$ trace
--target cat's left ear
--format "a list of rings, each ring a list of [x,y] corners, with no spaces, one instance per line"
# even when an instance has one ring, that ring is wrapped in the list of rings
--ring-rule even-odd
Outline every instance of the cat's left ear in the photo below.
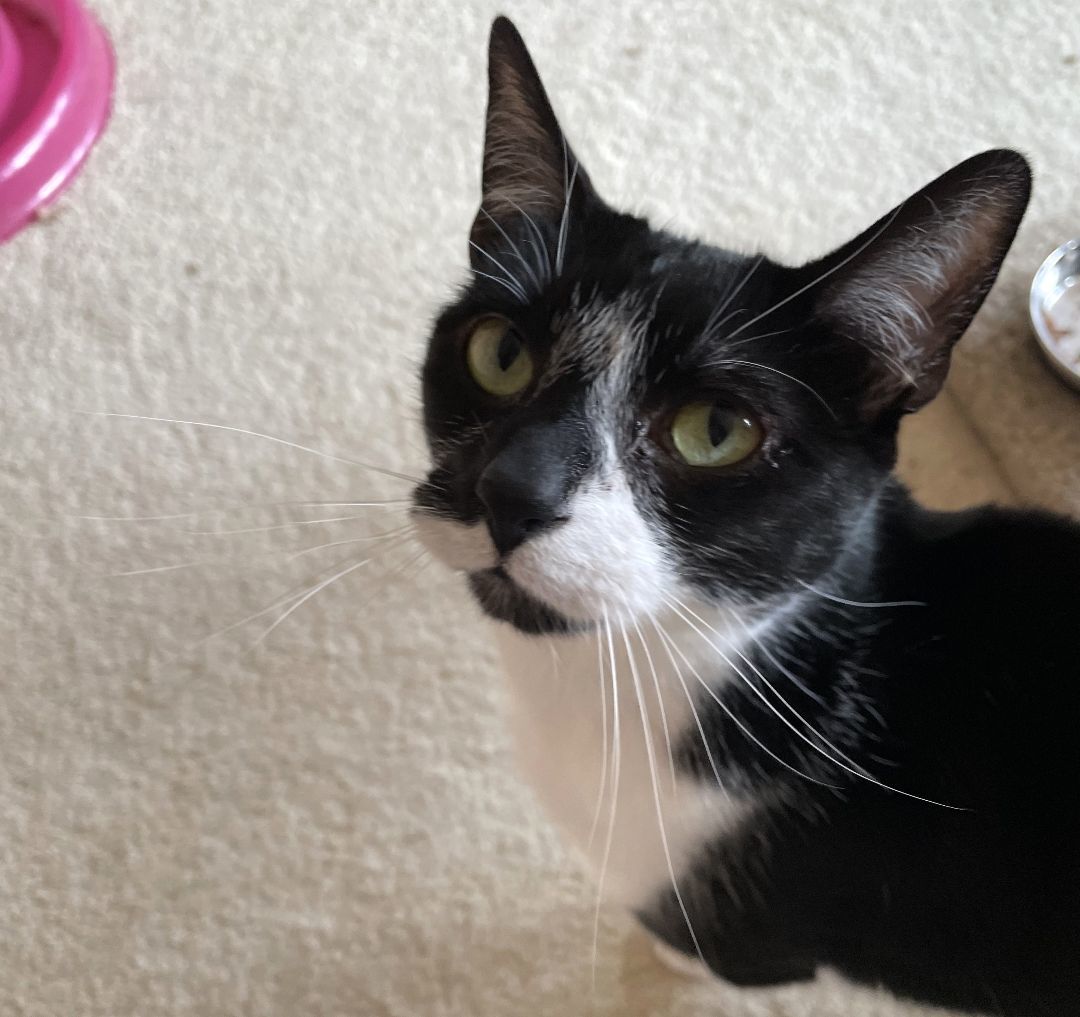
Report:
[[[537,71],[520,34],[508,18],[497,17],[492,26],[489,44],[489,96],[486,117],[482,183],[482,203],[472,228],[471,241],[485,248],[490,240],[498,245],[499,229],[519,228],[530,219],[558,230],[583,201],[593,194],[590,180],[565,139]]]
[[[812,288],[815,316],[838,338],[860,344],[866,352],[866,373],[858,397],[861,418],[869,422],[886,414],[913,412],[936,396],[947,374],[951,350],[986,297],[1017,230],[1030,196],[1031,176],[1027,161],[1015,151],[994,150],[972,157],[945,173],[874,224],[869,230],[824,259],[804,269],[808,281],[820,279]]]

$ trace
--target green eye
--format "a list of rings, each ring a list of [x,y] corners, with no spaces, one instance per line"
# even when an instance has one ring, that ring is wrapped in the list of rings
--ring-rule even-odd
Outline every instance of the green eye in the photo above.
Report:
[[[758,449],[763,437],[763,430],[759,422],[748,414],[715,403],[695,402],[682,407],[676,414],[671,427],[671,438],[675,448],[684,461],[690,466],[706,468],[733,465],[745,459]]]
[[[466,358],[469,370],[476,383],[488,393],[501,397],[512,396],[523,390],[531,381],[533,374],[532,360],[522,341],[506,321],[496,318],[488,318],[477,324],[468,340]]]

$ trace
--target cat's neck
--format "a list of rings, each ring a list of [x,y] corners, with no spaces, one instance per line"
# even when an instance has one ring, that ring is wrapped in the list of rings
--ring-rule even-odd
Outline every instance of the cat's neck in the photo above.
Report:
[[[883,548],[895,526],[895,521],[908,513],[915,506],[910,495],[900,482],[890,477],[879,489],[868,498],[850,525],[845,542],[828,567],[811,583],[799,583],[808,592],[818,591],[818,596],[831,597],[867,603],[875,598],[883,584],[880,569]]]

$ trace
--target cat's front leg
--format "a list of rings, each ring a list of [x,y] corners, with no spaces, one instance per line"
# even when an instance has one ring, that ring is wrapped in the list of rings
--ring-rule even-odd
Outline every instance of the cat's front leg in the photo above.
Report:
[[[682,910],[661,906],[637,916],[653,944],[656,957],[668,969],[682,976],[697,979],[717,978],[740,987],[765,987],[812,980],[816,977],[817,963],[802,951],[794,949],[781,938],[753,926],[726,924],[726,931],[722,933],[701,915],[694,915],[695,937],[690,937]]]

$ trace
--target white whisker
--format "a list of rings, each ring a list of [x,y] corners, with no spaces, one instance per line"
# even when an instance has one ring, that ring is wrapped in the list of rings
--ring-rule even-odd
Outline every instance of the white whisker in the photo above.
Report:
[[[520,291],[518,287],[501,278],[482,271],[474,267],[471,270],[474,274],[488,279],[502,286],[514,295],[515,299],[522,303],[528,303],[527,297]]]
[[[701,675],[674,641],[668,639],[668,644],[679,656],[688,670],[706,692],[728,717],[751,742],[757,746],[776,762],[789,771],[813,783],[828,787],[834,787],[803,772],[783,759],[767,746],[744,724]]]
[[[579,169],[579,164],[576,158],[565,193],[563,210],[559,228],[556,250],[556,275],[562,274],[569,224],[569,213],[572,195]],[[563,141],[565,147],[565,137]]]
[[[133,420],[195,427],[239,434],[262,439],[286,447],[305,452],[328,460],[361,468],[389,477],[414,484],[423,482],[418,478],[400,473],[353,459],[326,452],[272,435],[238,427],[208,422],[134,414],[99,411],[74,411],[85,415],[116,419]]]
[[[370,563],[373,559],[365,558],[335,573],[327,579],[321,581],[301,596],[292,604],[257,638],[248,651],[253,651],[267,639],[272,632],[297,610],[321,591],[333,583],[354,571]]]
[[[263,608],[204,636],[191,645],[189,649],[196,649],[259,618],[299,597],[307,590],[311,588],[310,578],[301,583],[297,584]],[[316,575],[320,576],[324,573],[338,567],[349,559],[343,559],[320,570]]]
[[[425,548],[421,548],[415,555],[407,559],[397,567],[393,569],[385,575],[384,580],[394,580],[407,577],[410,582],[414,582],[433,561]],[[364,606],[371,601],[367,600],[360,606]]]
[[[388,546],[396,546],[406,543],[412,534],[413,528],[410,523],[402,527],[373,536],[364,536],[339,540],[303,548],[289,554],[285,561],[291,561],[295,559],[324,549],[362,543],[383,542]]]
[[[203,637],[191,645],[190,649],[195,649],[251,622],[299,597],[312,586],[310,578],[292,587],[265,607]],[[386,546],[369,555],[369,560],[382,557],[384,553],[404,543],[404,540],[396,542],[387,541]],[[346,558],[329,565],[315,573],[315,577],[320,577],[325,573],[340,566],[350,559]],[[310,548],[305,550],[318,550],[326,544],[316,548]]]
[[[733,644],[687,605],[677,598],[671,597],[671,603],[673,608],[721,658],[725,663],[762,702],[798,737],[829,761],[851,772],[856,773],[840,761],[832,757],[791,723],[764,694],[739,668],[694,622],[691,617],[725,642],[731,650],[743,658],[765,684],[803,723],[808,724],[794,708],[790,706],[761,673]],[[813,731],[822,741],[828,743],[818,731]]]
[[[754,634],[745,623],[741,623],[744,631],[748,638],[752,641],[771,663],[801,691],[824,708],[828,706],[825,699],[814,691],[801,679],[790,670],[772,653],[764,640]]]
[[[522,215],[531,228],[539,243],[539,247],[535,249],[539,260],[542,251],[543,260],[539,262],[545,281],[549,281],[553,265],[552,260],[543,235],[532,216],[507,194],[503,194],[503,198]]]
[[[502,262],[475,242],[471,240],[469,242],[470,246],[493,262],[504,274],[508,283],[512,285],[517,294],[523,302],[528,302],[527,290],[521,283],[505,266]]]
[[[621,761],[621,741],[619,717],[619,697],[614,647],[610,620],[605,608],[602,615],[609,657],[613,705],[612,710],[613,722],[612,745],[612,779],[613,787],[606,841],[598,876],[596,906],[594,920],[592,952],[592,968],[594,979],[597,965],[600,916],[605,878],[613,843],[620,781]]]
[[[412,523],[405,526],[380,534],[352,538],[301,549],[291,554],[286,551],[270,551],[257,554],[236,556],[230,555],[222,555],[191,561],[123,571],[105,574],[102,578],[108,579],[144,576],[207,566],[220,565],[231,561],[248,562],[262,559],[277,558],[286,553],[286,562],[304,554],[324,548],[348,544],[377,542],[412,530]]]
[[[751,336],[743,338],[736,342],[728,344],[725,342],[719,352],[723,354],[726,354],[743,346],[755,342],[768,338],[784,334],[793,331],[789,328],[785,328],[762,333],[757,333]]]
[[[646,657],[656,694],[661,721],[663,735],[666,747],[670,770],[671,785],[673,794],[677,792],[677,783],[674,756],[666,710],[659,677],[646,640],[636,619],[632,619],[632,623]]]
[[[647,761],[661,842],[674,895],[698,957],[706,963],[680,889],[676,875],[668,841],[664,819],[653,743],[642,691],[642,687],[635,659],[625,629],[621,631],[631,673],[634,691],[640,713]]]
[[[66,520],[73,521],[114,522],[146,522],[169,521],[187,519],[213,512],[228,511],[224,509],[212,509],[190,512],[150,515],[127,516],[115,515],[65,514],[59,517]]]
[[[718,654],[751,691],[755,693],[777,718],[799,738],[824,758],[840,769],[854,776],[894,793],[953,811],[969,811],[965,808],[946,804],[904,791],[883,783],[875,779],[829,754],[785,717],[760,689],[740,670],[714,642],[710,639],[673,603],[673,608]],[[807,723],[783,698],[768,681],[761,676],[767,685],[796,716]],[[682,605],[689,612],[702,621],[702,624],[708,625],[688,607]],[[826,744],[830,744],[819,732],[813,732]]]
[[[201,536],[218,536],[235,535],[278,531],[292,528],[352,521],[369,518],[363,514],[353,514],[345,516],[325,517],[315,519],[299,520],[294,520],[283,523],[257,527],[219,530],[191,530],[187,531],[190,535]]]
[[[793,330],[789,328],[785,328],[762,333],[758,333],[752,336],[742,338],[737,342],[729,344],[725,343],[723,349],[725,353],[730,351],[760,340],[784,334]]]
[[[823,272],[815,279],[775,303],[771,307],[752,318],[730,333],[726,338],[731,339],[754,324],[821,283],[830,276],[841,269],[870,246],[875,241],[890,227],[906,203],[899,204],[883,225],[862,244],[839,262]]]
[[[804,381],[776,368],[755,362],[740,360],[725,359],[714,366],[720,367],[728,365],[752,367],[776,374],[786,378],[806,390],[817,400],[834,419],[838,419],[837,415],[826,401],[817,391]]]
[[[107,574],[102,578],[120,578],[156,574],[209,565],[218,564],[227,559],[219,557],[182,563],[123,571]]]
[[[170,521],[195,518],[205,515],[215,515],[229,512],[246,511],[269,508],[307,508],[318,507],[322,508],[406,506],[412,503],[410,499],[388,499],[383,500],[355,502],[307,501],[277,501],[242,503],[173,513],[146,515],[106,515],[84,514],[62,514],[55,518],[73,521],[111,522],[147,522]]]
[[[692,696],[674,656],[670,644],[671,638],[663,628],[654,616],[650,620],[662,643],[673,668],[674,672],[687,700],[692,715],[701,740],[702,745],[718,787],[727,794],[719,769],[713,755],[699,714]]]
[[[765,686],[798,721],[827,748],[840,759],[854,767],[858,774],[872,780],[873,779],[865,769],[832,742],[792,705],[747,655],[740,649],[736,643],[695,614],[696,618],[719,638],[723,640],[729,648],[742,659],[749,668],[761,681]],[[748,627],[740,619],[740,623],[749,637],[754,638]],[[830,762],[837,762],[830,757]]]
[[[602,810],[608,777],[609,745],[609,735],[607,706],[606,673],[600,628],[597,628],[598,671],[600,682],[602,737],[601,774],[594,815],[587,844],[587,850],[591,854]]]
[[[851,600],[840,597],[819,589],[811,584],[800,579],[798,582],[806,589],[823,598],[845,606],[860,608],[922,607],[928,606],[926,602],[910,600],[877,602],[864,602]]]
[[[334,508],[339,507],[381,507],[411,505],[413,500],[407,499],[391,499],[364,501],[315,501],[290,502],[277,503],[281,506]]]
[[[720,319],[721,316],[765,260],[765,254],[760,254],[750,268],[728,294],[726,298],[712,314],[706,324],[703,335],[707,336],[719,329],[730,317]]]
[[[481,206],[479,210],[495,227],[511,247],[514,254],[528,273],[537,293],[543,289],[542,284],[533,267],[526,261],[517,245],[498,222]]]

